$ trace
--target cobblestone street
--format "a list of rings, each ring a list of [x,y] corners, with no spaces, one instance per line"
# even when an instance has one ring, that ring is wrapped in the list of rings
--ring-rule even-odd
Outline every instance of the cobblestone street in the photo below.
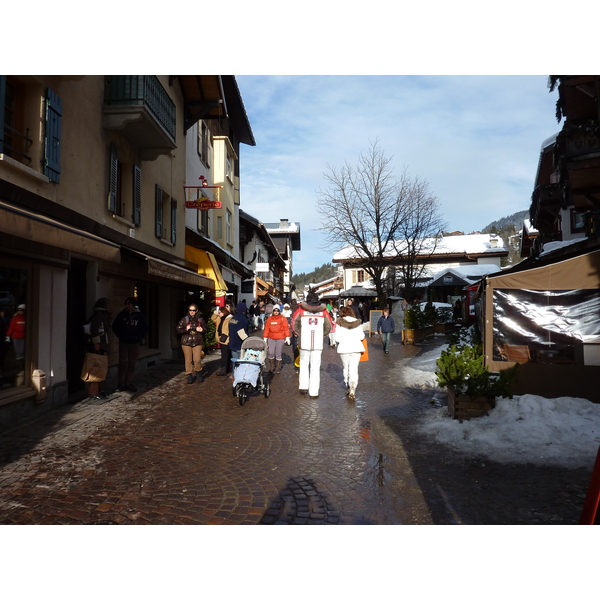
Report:
[[[344,393],[340,359],[331,347],[323,351],[320,394],[317,400],[300,394],[288,347],[282,374],[272,375],[271,397],[255,396],[242,407],[232,395],[231,379],[214,375],[218,368],[218,352],[204,361],[204,382],[187,385],[181,364],[167,364],[152,368],[137,377],[139,392],[114,394],[105,402],[83,401],[52,412],[34,422],[23,424],[0,434],[0,524],[577,524],[590,479],[590,471],[502,464],[458,454],[419,433],[417,420],[446,401],[444,392],[403,387],[402,372],[416,354],[446,341],[441,337],[421,346],[402,346],[399,335],[394,335],[390,355],[382,354],[378,338],[370,340],[370,362],[360,364],[360,378],[356,401],[349,401]]]

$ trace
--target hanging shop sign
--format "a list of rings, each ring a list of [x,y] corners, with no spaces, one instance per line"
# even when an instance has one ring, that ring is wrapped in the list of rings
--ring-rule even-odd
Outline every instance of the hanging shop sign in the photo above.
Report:
[[[184,189],[186,197],[185,206],[190,209],[206,210],[213,209],[222,209],[222,202],[219,200],[212,200],[201,190],[208,189],[215,189],[219,190],[224,186],[211,186],[202,176],[199,178],[203,184],[200,186],[184,186]],[[219,192],[217,191],[217,198],[219,198]]]
[[[202,197],[196,200],[186,200],[185,204],[186,208],[202,210],[214,209],[218,209],[222,208],[222,201],[215,201],[211,200],[206,197]]]

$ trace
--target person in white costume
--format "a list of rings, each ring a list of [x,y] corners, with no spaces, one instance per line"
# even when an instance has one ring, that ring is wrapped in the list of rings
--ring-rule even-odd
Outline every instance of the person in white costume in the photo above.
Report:
[[[292,318],[293,334],[298,337],[300,355],[299,390],[302,395],[308,393],[311,398],[318,398],[320,383],[320,368],[324,337],[328,336],[332,328],[333,324],[325,304],[321,303],[316,293],[312,290],[307,294],[306,301],[301,303]]]

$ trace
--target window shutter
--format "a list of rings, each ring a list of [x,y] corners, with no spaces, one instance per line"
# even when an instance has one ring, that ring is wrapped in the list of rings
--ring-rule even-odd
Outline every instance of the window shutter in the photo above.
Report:
[[[135,226],[141,226],[141,169],[135,165],[133,168],[133,209],[132,220]]]
[[[44,174],[52,181],[59,183],[61,170],[60,167],[60,145],[61,131],[62,109],[62,103],[60,99],[53,91],[48,88],[46,99],[46,120],[45,151]]]
[[[117,149],[115,145],[111,143],[110,147],[109,168],[109,186],[108,209],[112,214],[116,214],[117,210],[117,199],[118,177],[118,162]]]
[[[160,238],[162,237],[163,211],[162,188],[156,184],[155,189],[155,235]]]
[[[4,133],[5,95],[6,93],[6,75],[0,75],[0,153],[3,153]]]
[[[171,201],[171,242],[174,246],[176,244],[177,228],[177,200],[173,199]]]

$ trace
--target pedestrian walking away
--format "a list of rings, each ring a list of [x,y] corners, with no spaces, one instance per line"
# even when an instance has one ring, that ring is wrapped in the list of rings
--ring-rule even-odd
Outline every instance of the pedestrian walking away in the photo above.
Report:
[[[116,391],[127,391],[136,392],[137,390],[133,383],[141,343],[148,333],[149,327],[146,317],[139,309],[137,298],[129,297],[124,301],[124,308],[115,318],[112,325],[112,330],[119,340],[118,385]]]
[[[390,315],[388,309],[383,309],[382,314],[377,323],[377,333],[381,335],[383,349],[384,353],[388,354],[390,345],[391,334],[395,332],[395,324],[393,319]]]
[[[86,352],[94,353],[102,355],[107,354],[109,341],[108,333],[110,328],[110,322],[111,316],[109,311],[110,303],[108,298],[100,298],[95,302],[93,316],[88,320],[90,324],[90,334],[87,339]],[[106,391],[104,388],[104,381],[100,382],[90,382],[88,385],[88,395],[90,399],[95,399],[106,398]]]
[[[241,354],[242,342],[248,337],[249,323],[245,313],[246,309],[246,305],[241,302],[237,304],[235,313],[229,321],[229,346],[231,353],[231,359],[239,359]]]
[[[263,336],[267,341],[268,345],[268,355],[270,366],[270,370],[277,374],[281,373],[282,363],[282,352],[284,343],[289,345],[291,334],[287,318],[281,314],[280,306],[274,305],[271,316],[266,321]]]
[[[355,400],[355,395],[358,384],[358,368],[361,356],[364,351],[364,347],[362,341],[365,337],[361,319],[356,318],[351,307],[343,307],[340,311],[340,316],[337,321],[336,334],[337,351],[342,362],[344,381],[346,389],[346,393],[351,400]]]
[[[192,384],[196,379],[200,384],[203,380],[201,373],[204,336],[204,332],[206,328],[206,324],[200,313],[196,304],[191,304],[188,308],[188,314],[180,320],[176,328],[177,332],[181,335],[181,345],[185,361],[185,373],[187,376],[187,383]]]
[[[325,304],[321,303],[317,294],[314,290],[309,290],[305,301],[300,303],[300,308],[293,314],[292,320],[294,333],[298,336],[300,358],[299,387],[300,393],[304,394],[308,393],[310,397],[314,398],[318,397],[320,382],[320,374],[321,358],[323,347],[324,337],[328,335],[332,328],[331,318]]]
[[[229,344],[230,337],[229,332],[229,323],[232,318],[232,316],[227,308],[223,307],[219,307],[211,316],[211,320],[216,324],[216,338],[220,345],[221,356],[220,363],[220,368],[216,373],[217,376],[225,376],[231,371],[231,352]]]

